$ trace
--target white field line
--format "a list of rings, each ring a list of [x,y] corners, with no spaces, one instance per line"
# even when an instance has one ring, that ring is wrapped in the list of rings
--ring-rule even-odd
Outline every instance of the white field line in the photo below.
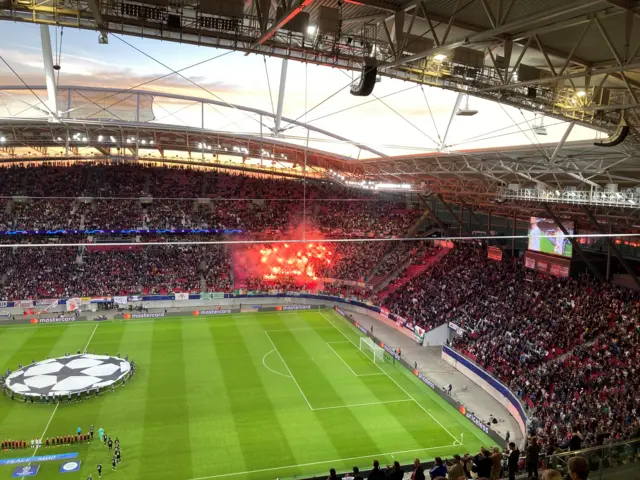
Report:
[[[283,363],[289,374],[299,390],[310,409],[313,410],[313,408],[310,403],[297,381],[293,375],[290,369],[271,338],[266,330],[265,333],[271,344]]]
[[[97,323],[96,323],[95,327],[83,351],[85,353],[86,353],[89,346],[100,324],[99,322]]]
[[[342,341],[344,342],[326,342],[329,347],[356,377],[375,376],[380,376],[384,374],[382,373],[373,373],[357,374],[348,364],[341,356],[331,345],[332,344],[337,344],[352,343],[347,341]]]
[[[53,419],[59,407],[60,403],[57,403],[47,423],[41,436],[39,438],[41,444],[43,438],[44,438]],[[99,325],[99,323],[97,323],[83,351],[86,352],[92,340]],[[39,448],[38,444],[34,449],[33,454],[32,452],[32,457],[35,457]],[[27,465],[28,466],[32,465],[30,461]],[[23,479],[26,477],[20,477]]]
[[[327,345],[343,363],[353,374],[354,376],[358,376],[358,375],[348,364],[339,354],[327,341]]]
[[[366,406],[371,406],[387,404],[407,402],[412,402],[414,401],[408,398],[404,399],[385,401],[375,402],[356,404],[340,405],[336,406],[322,407],[314,408],[313,411],[337,409],[357,407]]]
[[[302,327],[304,328],[276,329],[264,330],[267,332],[279,332],[298,331],[313,331],[321,329],[329,329],[333,327]]]
[[[274,373],[282,376],[286,378],[292,378],[288,375],[286,375],[270,368],[266,363],[266,357],[277,350],[273,349],[265,354],[262,360],[263,366],[267,369]]]
[[[421,404],[394,379],[377,364],[377,363],[373,362],[387,377],[422,409],[426,413],[446,432],[452,437],[455,442],[459,442],[460,441],[435,417]],[[331,320],[324,315],[324,312],[320,312],[322,317],[330,324],[340,333],[348,340],[352,343],[358,348],[356,344],[348,338],[346,334],[339,329]]]
[[[445,446],[440,446],[414,449],[402,451],[383,453],[378,453],[345,458],[328,460],[284,466],[267,468],[247,471],[221,474],[195,478],[189,479],[190,480],[204,480],[234,476],[251,474],[265,472],[294,468],[325,464],[334,464],[347,461],[370,458],[392,456],[410,453],[449,448],[453,447],[455,445],[447,445]]]

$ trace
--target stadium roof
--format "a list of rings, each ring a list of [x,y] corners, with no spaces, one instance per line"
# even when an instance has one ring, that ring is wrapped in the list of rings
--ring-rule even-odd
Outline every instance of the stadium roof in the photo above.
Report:
[[[0,19],[51,24],[99,31],[102,41],[106,41],[110,32],[263,54],[348,69],[360,69],[365,59],[374,59],[383,75],[459,91],[517,106],[603,128],[614,128],[624,111],[635,128],[640,124],[637,113],[629,109],[638,102],[640,58],[638,2],[625,0],[470,0],[297,0],[278,2],[271,0],[219,0],[215,2],[154,0],[128,1],[117,0],[58,2],[53,10],[47,1],[29,0],[18,2],[0,0]]]
[[[420,153],[395,155],[379,145],[350,138],[351,131],[337,132],[320,122],[285,117],[280,104],[277,113],[222,101],[159,91],[83,86],[58,87],[56,111],[62,116],[54,122],[36,101],[26,105],[25,114],[12,114],[0,122],[0,133],[10,140],[0,147],[0,156],[9,159],[36,158],[138,158],[164,161],[215,164],[223,157],[241,157],[240,162],[226,162],[228,167],[295,173],[305,161],[319,177],[334,169],[352,179],[411,183],[425,193],[442,195],[444,200],[521,217],[540,211],[542,203],[557,202],[560,215],[583,215],[579,200],[587,197],[597,213],[625,224],[635,224],[639,173],[637,100],[640,93],[640,15],[637,2],[621,0],[469,0],[465,2],[449,0],[307,0],[288,2],[225,0],[215,2],[154,0],[130,1],[113,0],[68,2],[54,10],[45,2],[33,0],[16,3],[0,0],[0,19],[52,24],[97,31],[102,42],[115,38],[148,57],[125,38],[130,35],[229,49],[354,70],[374,62],[380,75],[459,92],[445,132],[428,148],[414,149]],[[556,128],[552,144],[524,135],[529,145],[459,150],[470,142],[454,142],[447,138],[456,109],[468,95],[529,111],[567,121]],[[631,133],[623,143],[610,148],[596,147],[592,141],[571,142],[577,130],[587,125],[612,136],[625,118]],[[206,109],[227,108],[253,121],[255,129],[230,131],[207,125]],[[46,88],[22,85],[4,86],[1,91],[23,103],[18,94]],[[198,109],[197,122],[166,120],[191,105]],[[351,145],[356,154],[340,155],[332,144]],[[53,78],[52,66],[45,61],[45,77]],[[157,116],[160,98],[168,115]],[[522,113],[527,130],[534,130],[529,119]],[[505,112],[514,126],[524,133],[518,122]],[[430,137],[404,116],[410,127]],[[274,121],[275,130],[262,119]],[[36,95],[43,107],[51,108]]]

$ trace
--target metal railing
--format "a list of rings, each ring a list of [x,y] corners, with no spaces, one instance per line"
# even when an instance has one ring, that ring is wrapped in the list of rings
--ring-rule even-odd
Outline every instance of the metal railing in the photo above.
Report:
[[[572,457],[581,456],[587,459],[590,468],[589,479],[592,480],[606,478],[610,478],[615,474],[619,474],[621,478],[629,479],[634,478],[640,478],[640,438],[627,441],[602,445],[576,451],[556,453],[552,455],[541,457],[542,469],[556,469],[564,476],[569,474],[569,461]]]

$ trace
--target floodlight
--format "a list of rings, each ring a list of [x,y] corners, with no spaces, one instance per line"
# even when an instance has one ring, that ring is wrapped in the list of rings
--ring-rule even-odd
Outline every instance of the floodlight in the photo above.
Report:
[[[433,60],[440,62],[446,59],[447,58],[446,55],[442,54],[436,54],[433,58]]]
[[[6,141],[6,137],[2,136],[1,138],[0,136],[0,143],[5,143]]]
[[[477,114],[479,110],[471,109],[469,107],[469,95],[467,95],[466,98],[466,102],[464,108],[459,108],[456,113],[456,115],[461,116],[473,116]]]
[[[307,34],[311,36],[315,35],[316,31],[317,31],[317,27],[314,25],[309,25],[307,28]]]
[[[583,90],[581,90],[576,93],[576,95],[579,97],[584,97],[586,94],[587,93]]]

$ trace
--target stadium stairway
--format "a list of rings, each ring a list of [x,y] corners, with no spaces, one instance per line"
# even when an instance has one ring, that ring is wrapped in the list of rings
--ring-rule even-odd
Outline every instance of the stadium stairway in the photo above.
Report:
[[[367,281],[367,285],[373,290],[371,291],[376,291],[382,283],[385,280],[386,276],[381,274],[375,274],[377,275],[374,275]]]
[[[414,264],[411,260],[403,266],[393,279],[386,286],[383,291],[376,293],[380,302],[389,295],[405,285],[414,278],[424,273],[441,260],[450,250],[442,248],[438,250],[435,255],[431,255],[430,252],[421,257]]]

